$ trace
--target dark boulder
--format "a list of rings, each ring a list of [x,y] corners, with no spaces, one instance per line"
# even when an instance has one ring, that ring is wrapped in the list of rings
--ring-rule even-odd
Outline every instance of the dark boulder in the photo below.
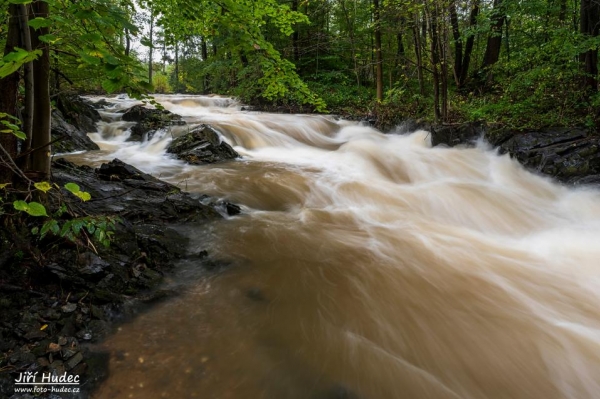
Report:
[[[57,140],[52,145],[52,153],[60,153],[89,150],[95,150],[99,149],[98,145],[93,142],[87,135],[87,134],[65,120],[62,113],[58,110],[52,111],[51,129],[52,141]]]
[[[138,122],[131,129],[131,135],[127,141],[143,141],[145,134],[148,140],[157,130],[166,128],[175,125],[185,125],[185,121],[182,120],[180,115],[174,114],[167,110],[161,109],[153,109],[145,107],[142,105],[136,105],[125,112],[122,117],[122,120],[130,122]]]
[[[223,218],[214,206],[203,204],[200,199],[194,198],[189,194],[181,191],[178,187],[162,181],[140,170],[117,159],[103,165],[94,171],[85,166],[77,166],[63,159],[59,159],[53,163],[53,173],[55,180],[61,185],[71,181],[78,184],[82,190],[90,193],[92,199],[79,205],[87,212],[91,214],[115,214],[136,223],[147,222],[177,222],[209,220]]]
[[[209,125],[203,124],[198,126],[188,133],[173,140],[167,149],[167,153],[172,153],[176,155],[178,159],[185,160],[187,163],[196,165],[220,162],[237,158],[239,155],[229,144],[222,142],[219,135],[215,129]]]
[[[73,93],[61,93],[57,99],[57,107],[64,116],[64,119],[69,123],[86,133],[96,131],[96,123],[102,119],[98,111],[96,110],[91,102],[82,98],[78,95]]]
[[[530,170],[553,177],[562,182],[575,185],[583,185],[598,184],[600,180],[600,135],[591,133],[584,128],[545,128],[537,130],[525,131],[512,130],[504,128],[494,128],[481,123],[468,123],[457,125],[431,126],[432,145],[446,145],[451,146],[472,144],[481,137],[494,146],[499,148],[500,153],[508,153]]]
[[[514,135],[500,146],[501,152],[509,153],[528,168],[556,178],[562,182],[584,184],[593,183],[596,179],[591,179],[591,176],[600,174],[600,136],[590,134],[583,129],[571,128],[549,128],[537,131],[525,132]]]
[[[450,146],[474,144],[479,138],[483,137],[486,131],[486,126],[481,123],[465,123],[463,124],[430,126],[432,146],[436,146],[440,144]]]

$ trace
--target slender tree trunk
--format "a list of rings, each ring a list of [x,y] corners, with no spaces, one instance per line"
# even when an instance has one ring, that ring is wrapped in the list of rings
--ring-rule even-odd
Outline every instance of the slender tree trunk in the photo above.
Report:
[[[201,39],[201,50],[202,60],[205,61],[208,59],[208,51],[206,42],[203,36]]]
[[[457,11],[456,6],[456,1],[452,0],[449,5],[450,22],[451,22],[454,46],[454,76],[457,87],[460,88],[461,84],[460,77],[462,73],[463,45],[459,27]]]
[[[298,63],[300,59],[299,44],[299,33],[297,29],[297,27],[296,26],[292,35],[293,56],[295,64],[299,64]],[[292,3],[292,11],[297,11],[298,9],[298,0],[293,0]]]
[[[29,62],[24,65],[24,86],[25,90],[24,97],[24,105],[22,115],[23,126],[22,131],[27,135],[22,147],[22,152],[26,153],[31,149],[32,139],[32,132],[34,112],[34,99],[33,95],[34,87],[34,79],[33,62]],[[21,37],[21,46],[28,51],[32,50],[31,32],[28,23],[29,18],[27,6],[23,5],[19,5],[19,21]],[[21,158],[18,164],[22,170],[26,170],[28,166],[29,157],[26,156]],[[57,85],[58,83],[58,75],[57,77]]]
[[[425,96],[425,88],[423,72],[423,67],[422,52],[420,31],[419,27],[420,23],[419,19],[419,15],[417,12],[415,15],[415,23],[413,27],[413,33],[415,52],[417,68],[417,73],[419,84],[419,91],[421,96]]]
[[[179,44],[177,41],[175,44],[175,92],[178,93],[179,91]]]
[[[376,97],[378,101],[383,101],[383,61],[381,43],[381,28],[380,9],[379,0],[373,0],[374,10],[374,19],[375,29],[374,33],[375,47],[376,77]]]
[[[503,7],[503,0],[494,0],[494,8],[491,17],[491,30],[488,37],[486,49],[481,69],[486,75],[486,80],[483,85],[489,86],[492,82],[493,76],[489,69],[499,60],[500,50],[501,52],[503,25],[505,21],[506,17]]]
[[[130,34],[128,29],[125,29],[125,55],[128,56],[129,56],[130,52],[131,44]]]
[[[600,17],[600,5],[597,0],[581,0],[580,7],[580,31],[584,36],[593,37],[597,37],[599,33]],[[585,76],[583,82],[584,90],[589,93],[594,93],[598,91],[598,48],[595,47],[585,52],[580,54],[579,59]]]
[[[151,85],[153,82],[153,54],[154,40],[153,36],[154,22],[154,14],[153,10],[150,10],[150,17],[149,36],[150,44],[149,48],[148,65],[149,70],[148,73],[148,81]]]
[[[429,23],[429,31],[431,39],[430,44],[431,59],[434,95],[434,116],[436,122],[440,122],[442,118],[440,106],[440,72],[439,68],[440,60],[439,37],[437,15],[437,13],[432,13],[427,11],[427,20]]]
[[[31,169],[39,173],[39,179],[44,180],[49,179],[50,169],[50,159],[51,149],[49,144],[51,140],[51,107],[49,81],[50,79],[50,61],[48,44],[39,40],[39,36],[48,34],[48,28],[41,28],[32,32],[32,44],[34,48],[42,50],[42,55],[33,62],[34,72],[34,88],[33,92],[34,100],[34,109],[32,143],[31,146],[35,149],[40,148],[31,154]],[[38,17],[47,18],[49,14],[49,7],[47,2],[38,0],[32,3],[33,16]]]
[[[567,5],[567,1],[565,0],[558,0],[560,1],[559,8],[559,15],[558,17],[560,22],[564,22],[566,19]]]
[[[474,43],[475,35],[471,33],[466,41],[463,58],[461,65],[461,74],[459,78],[459,86],[462,87],[466,83],[471,59],[472,52],[474,47]],[[469,26],[473,29],[477,23],[477,19],[479,12],[479,8],[480,0],[473,0],[473,4],[471,10],[469,20]]]
[[[17,113],[17,97],[19,82],[19,76],[17,72],[0,79],[0,112],[15,116]],[[0,151],[0,183],[9,183],[13,181],[14,175],[13,171],[8,166],[17,154],[17,138],[11,134],[0,133],[0,145],[5,151]],[[8,23],[8,31],[7,33],[4,54],[12,52],[14,48],[19,45],[19,10],[17,5],[9,4]],[[11,158],[7,160],[7,156]]]
[[[163,36],[163,57],[162,62],[163,60],[162,73],[164,74],[166,73],[166,69],[167,53],[166,39],[166,35],[164,35]],[[163,33],[164,34],[164,30]]]
[[[347,9],[345,1],[341,0],[340,3],[341,8],[344,15],[350,41],[351,53],[354,71],[356,79],[357,87],[360,88],[361,84],[360,73],[357,56],[355,35],[354,28],[353,18],[351,18]]]

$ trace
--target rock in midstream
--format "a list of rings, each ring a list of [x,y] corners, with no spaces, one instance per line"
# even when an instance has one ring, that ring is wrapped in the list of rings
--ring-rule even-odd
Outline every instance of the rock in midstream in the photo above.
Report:
[[[176,138],[172,141],[167,149],[167,153],[172,153],[176,155],[178,159],[186,161],[187,163],[196,165],[220,162],[237,158],[239,155],[232,147],[221,139],[217,131],[211,125],[205,124],[201,124],[188,133]]]

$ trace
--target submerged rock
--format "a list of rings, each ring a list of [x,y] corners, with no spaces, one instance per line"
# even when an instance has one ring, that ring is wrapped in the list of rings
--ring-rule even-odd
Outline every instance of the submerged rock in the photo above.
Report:
[[[163,129],[175,125],[186,125],[185,121],[182,120],[180,115],[174,114],[167,110],[161,109],[156,109],[148,108],[142,105],[136,105],[126,111],[122,116],[122,120],[130,122],[138,122],[131,129],[131,134],[127,141],[142,141],[145,135],[150,136],[159,129]]]
[[[230,145],[222,141],[218,133],[212,126],[203,123],[188,133],[173,140],[167,149],[167,153],[172,153],[176,155],[178,159],[185,160],[187,163],[196,165],[214,163],[237,158],[239,155]]]

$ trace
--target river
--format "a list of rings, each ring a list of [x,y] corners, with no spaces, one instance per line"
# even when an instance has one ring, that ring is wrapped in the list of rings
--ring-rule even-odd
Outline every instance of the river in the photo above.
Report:
[[[600,398],[600,193],[591,189],[569,189],[534,174],[482,143],[474,148],[431,148],[428,131],[386,135],[372,128],[326,116],[270,114],[244,111],[233,99],[196,96],[159,96],[156,100],[191,124],[211,123],[242,156],[238,161],[193,167],[171,157],[164,151],[171,139],[188,129],[177,126],[142,143],[125,142],[130,123],[120,121],[119,113],[136,102],[112,98],[96,133],[90,134],[102,150],[77,155],[80,161],[95,165],[115,157],[190,191],[220,197],[241,205],[244,213],[210,225],[186,227],[184,232],[192,238],[191,252],[208,248],[211,256],[230,265],[216,272],[208,272],[190,260],[182,261],[167,283],[180,293],[123,325],[101,345],[110,353],[110,374],[95,393],[94,398],[370,399],[407,398]]]

